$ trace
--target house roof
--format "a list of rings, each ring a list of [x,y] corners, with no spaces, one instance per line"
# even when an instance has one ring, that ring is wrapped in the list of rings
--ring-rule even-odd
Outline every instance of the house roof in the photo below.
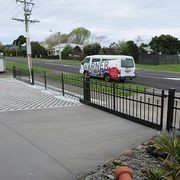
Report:
[[[143,47],[143,49],[147,52],[153,52],[153,51],[150,47],[150,46],[146,47]]]
[[[72,47],[72,48],[76,48],[74,47],[79,46],[82,50],[83,46],[83,45],[72,43],[61,43],[60,45],[61,49],[66,47],[68,45]],[[57,45],[51,48],[52,49],[59,49],[59,45]]]

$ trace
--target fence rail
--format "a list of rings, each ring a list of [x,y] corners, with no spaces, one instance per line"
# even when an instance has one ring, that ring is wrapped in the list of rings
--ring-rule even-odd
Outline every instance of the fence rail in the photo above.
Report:
[[[135,88],[130,86],[126,87],[121,83],[109,83],[90,78],[72,74],[66,74],[54,72],[48,72],[46,71],[42,72],[31,70],[32,71],[27,70],[17,69],[14,66],[13,71],[13,77],[25,82],[32,84],[43,85],[45,89],[50,88],[62,93],[63,95],[68,94],[78,97],[80,101],[86,104],[93,106],[97,108],[114,114],[119,116],[155,129],[161,130],[166,124],[166,130],[170,130],[173,128],[180,129],[180,97],[175,96],[175,89],[170,89],[167,96],[163,89],[161,92],[154,90],[150,91],[145,88],[143,89],[139,89],[138,86]],[[165,111],[167,108],[167,112]]]

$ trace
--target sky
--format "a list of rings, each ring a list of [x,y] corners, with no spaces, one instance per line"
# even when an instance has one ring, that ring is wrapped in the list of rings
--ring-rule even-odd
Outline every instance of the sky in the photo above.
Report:
[[[102,35],[106,36],[106,44],[123,40],[132,40],[137,41],[139,38],[139,44],[142,40],[147,43],[152,37],[161,35],[162,34],[169,34],[180,39],[180,15],[179,11],[180,5],[180,0],[33,0],[35,5],[32,11],[31,19],[35,19],[40,20],[40,23],[30,24],[30,33],[31,41],[43,41],[54,32],[69,33],[75,28],[80,27],[84,27],[89,30],[94,34],[101,36]],[[11,44],[20,34],[25,35],[24,23],[15,21],[12,20],[12,17],[21,18],[24,16],[23,10],[23,6],[20,2],[16,4],[16,0],[0,0],[0,41],[4,44]]]

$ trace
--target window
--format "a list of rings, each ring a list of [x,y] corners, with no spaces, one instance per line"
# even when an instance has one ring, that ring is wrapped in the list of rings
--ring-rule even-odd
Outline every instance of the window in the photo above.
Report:
[[[116,60],[118,59],[102,59],[102,61],[109,61]]]
[[[121,62],[121,67],[125,67],[129,68],[134,67],[134,64],[132,59],[122,59]]]
[[[93,60],[92,58],[92,62],[100,62],[101,59],[94,58]]]
[[[84,63],[89,63],[90,59],[91,58],[85,58],[83,62]]]

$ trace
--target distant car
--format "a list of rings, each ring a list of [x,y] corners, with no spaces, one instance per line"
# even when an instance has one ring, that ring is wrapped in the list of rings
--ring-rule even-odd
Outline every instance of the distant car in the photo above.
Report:
[[[103,78],[107,81],[115,80],[119,80],[123,81],[126,79],[132,79],[136,77],[135,70],[135,63],[133,57],[129,56],[115,55],[94,55],[92,56],[87,56],[82,63],[80,69],[80,73],[85,75],[87,76],[88,75],[94,77],[98,77]]]

